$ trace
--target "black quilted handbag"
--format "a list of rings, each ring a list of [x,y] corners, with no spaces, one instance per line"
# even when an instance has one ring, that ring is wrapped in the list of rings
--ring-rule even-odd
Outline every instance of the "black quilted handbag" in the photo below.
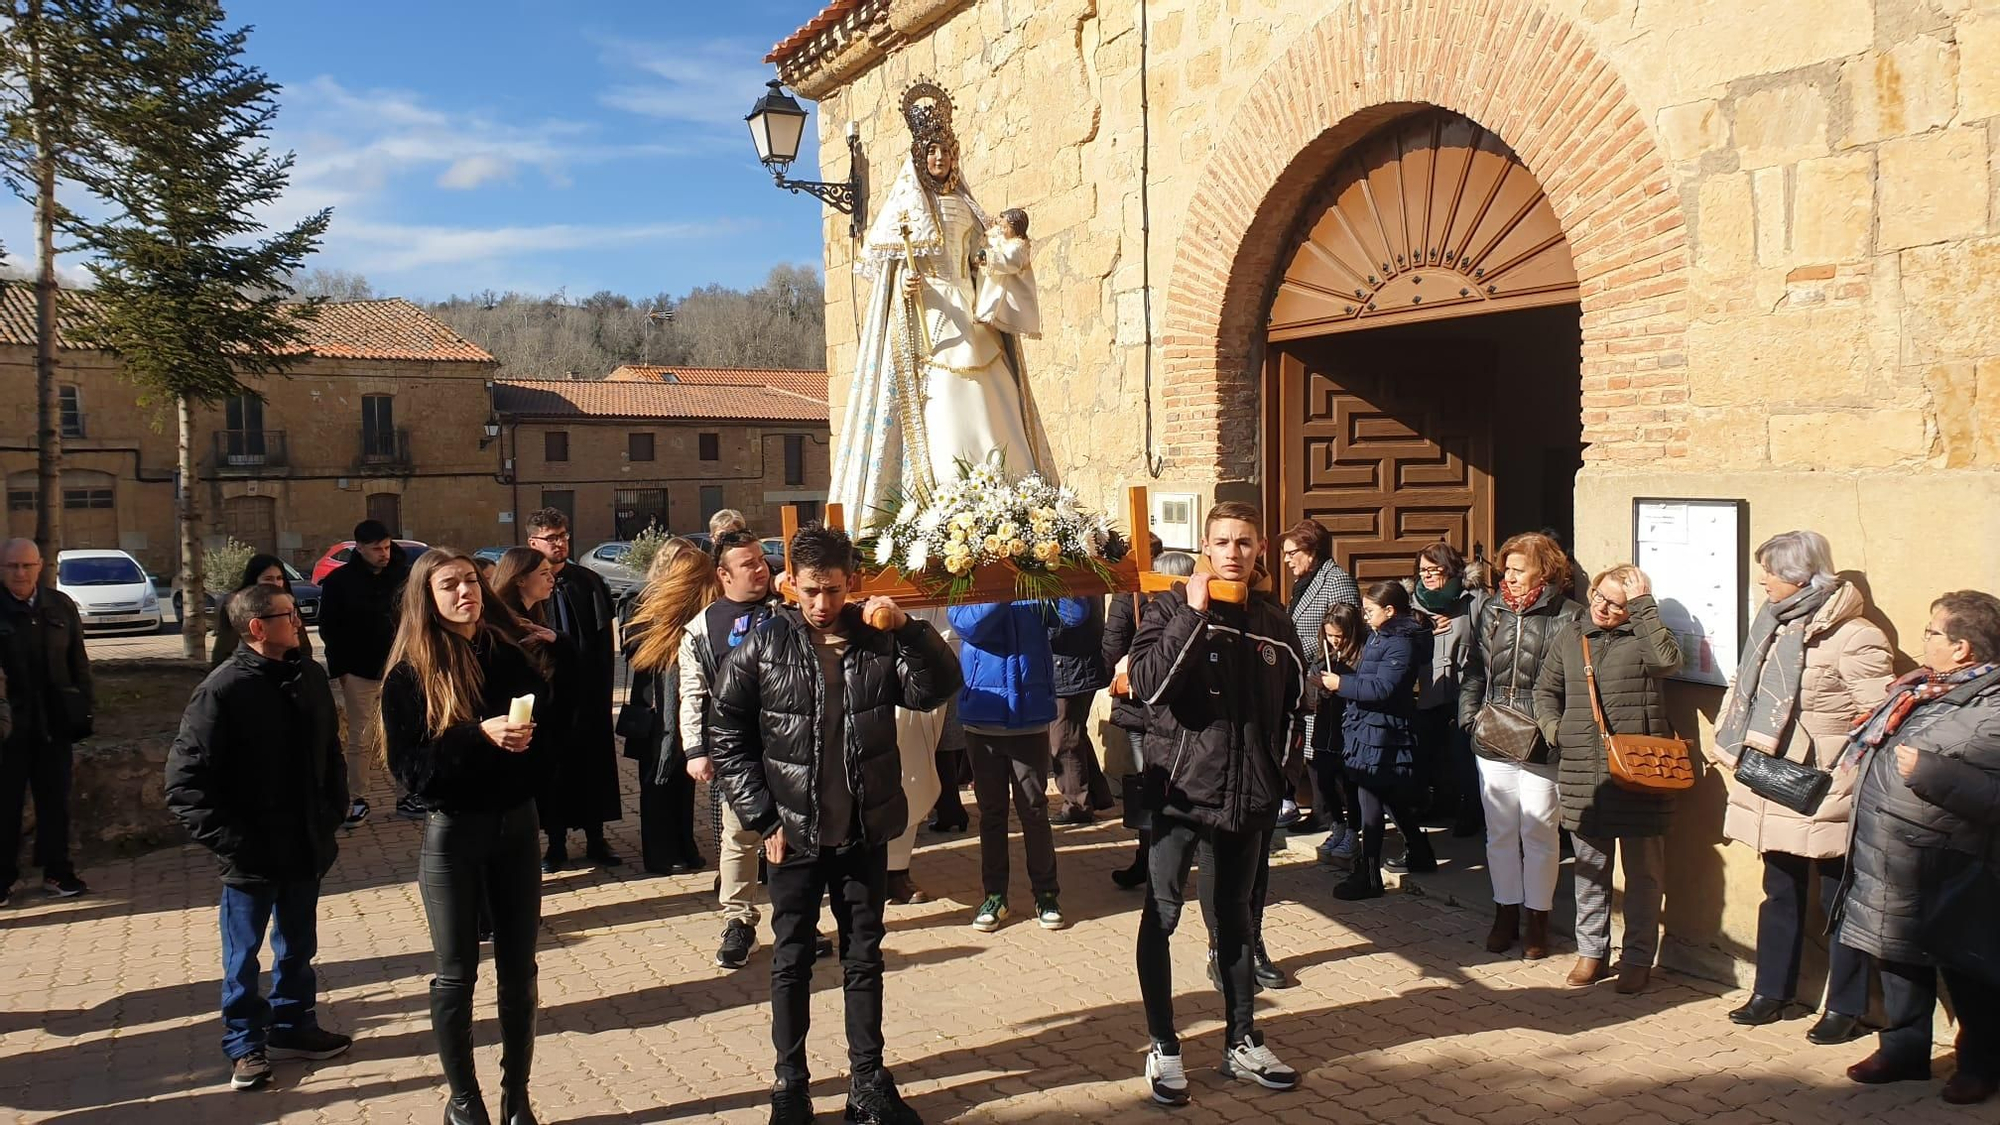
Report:
[[[1813,815],[1830,789],[1832,777],[1829,772],[1744,746],[1733,774],[1737,781],[1758,796],[1805,816]]]

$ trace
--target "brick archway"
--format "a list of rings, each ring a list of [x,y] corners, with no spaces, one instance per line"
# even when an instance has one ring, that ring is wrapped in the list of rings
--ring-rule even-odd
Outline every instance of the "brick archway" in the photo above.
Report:
[[[1420,107],[1438,106],[1464,114],[1507,141],[1544,187],[1565,232],[1579,276],[1582,316],[1583,425],[1592,460],[1645,461],[1684,454],[1686,279],[1688,256],[1682,211],[1648,126],[1613,68],[1594,51],[1583,31],[1534,0],[1348,0],[1318,22],[1263,73],[1232,114],[1191,196],[1166,296],[1163,323],[1167,460],[1172,474],[1246,481],[1258,475],[1262,340],[1273,289],[1299,234],[1301,211],[1344,150],[1380,125]]]

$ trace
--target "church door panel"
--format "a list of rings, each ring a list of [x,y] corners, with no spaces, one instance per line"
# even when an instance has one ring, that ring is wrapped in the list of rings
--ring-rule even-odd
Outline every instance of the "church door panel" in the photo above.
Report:
[[[1437,354],[1369,343],[1363,336],[1272,345],[1270,382],[1278,391],[1282,527],[1303,517],[1318,520],[1333,533],[1335,559],[1360,580],[1397,579],[1413,575],[1415,556],[1425,545],[1443,539],[1465,553],[1493,550],[1490,405],[1491,359],[1461,343]]]

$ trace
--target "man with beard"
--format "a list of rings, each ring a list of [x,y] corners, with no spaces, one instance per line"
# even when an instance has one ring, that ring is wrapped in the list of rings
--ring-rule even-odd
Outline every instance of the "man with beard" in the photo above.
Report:
[[[527,517],[528,543],[548,558],[557,580],[548,607],[551,628],[573,644],[578,659],[566,681],[573,694],[563,705],[564,714],[573,716],[573,728],[558,757],[555,778],[547,800],[537,802],[548,843],[543,862],[544,872],[558,872],[567,861],[566,838],[569,829],[582,829],[586,838],[585,857],[599,866],[616,866],[623,861],[607,847],[602,824],[622,816],[612,708],[616,667],[615,606],[604,579],[588,568],[570,563],[572,539],[567,516],[557,508],[543,508]]]

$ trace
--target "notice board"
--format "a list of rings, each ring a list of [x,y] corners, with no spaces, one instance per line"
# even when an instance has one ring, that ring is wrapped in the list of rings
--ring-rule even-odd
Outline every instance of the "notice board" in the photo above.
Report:
[[[1683,665],[1674,678],[1725,687],[1735,671],[1748,622],[1748,540],[1747,501],[1724,499],[1640,497],[1633,500],[1633,560],[1650,578],[1666,626],[1675,633],[1683,654]]]

